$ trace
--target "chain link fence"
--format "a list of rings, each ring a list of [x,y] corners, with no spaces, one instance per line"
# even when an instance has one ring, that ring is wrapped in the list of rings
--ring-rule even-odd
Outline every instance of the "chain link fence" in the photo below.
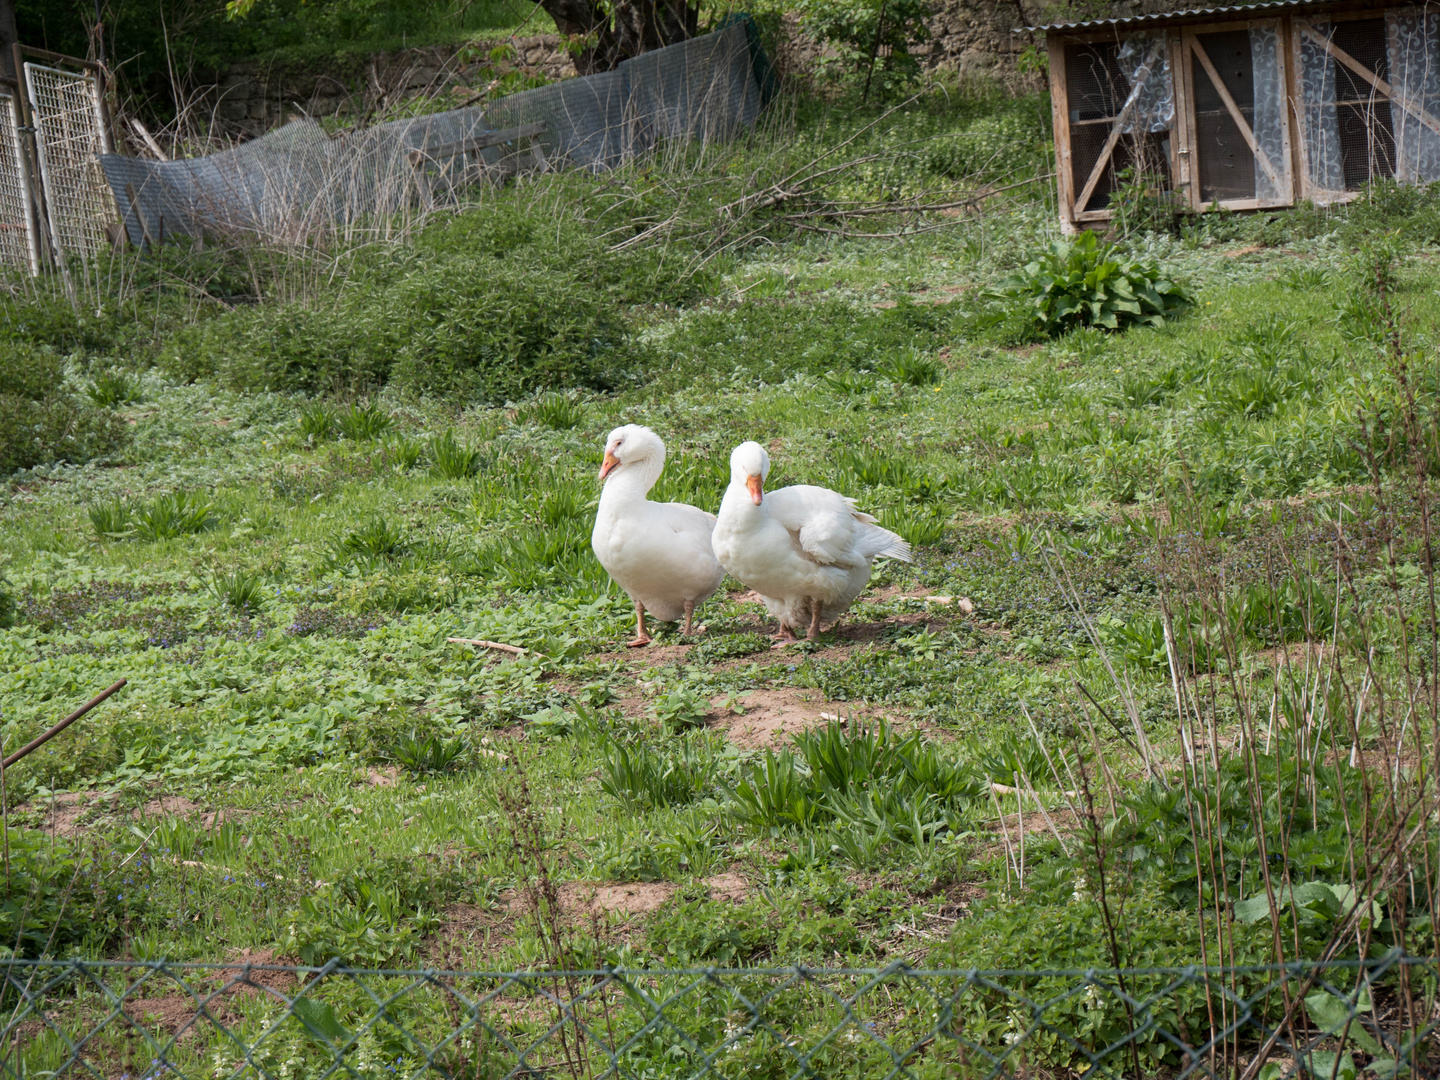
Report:
[[[418,1077],[490,1078],[875,1077],[1130,1077],[1342,1080],[1440,1077],[1436,958],[1391,952],[1380,957],[1251,967],[1025,971],[917,970],[900,963],[877,969],[806,968],[464,972],[241,964],[4,960],[0,1076],[33,1078]]]

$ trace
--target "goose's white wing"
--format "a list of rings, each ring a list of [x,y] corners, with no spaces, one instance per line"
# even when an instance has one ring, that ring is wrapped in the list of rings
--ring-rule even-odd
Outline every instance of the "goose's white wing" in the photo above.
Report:
[[[806,485],[796,485],[765,494],[764,499],[770,506],[770,514],[786,528],[805,557],[821,565],[853,566],[868,562],[881,555],[910,562],[910,545],[896,534],[875,524],[875,518],[856,509],[853,500],[828,489]]]

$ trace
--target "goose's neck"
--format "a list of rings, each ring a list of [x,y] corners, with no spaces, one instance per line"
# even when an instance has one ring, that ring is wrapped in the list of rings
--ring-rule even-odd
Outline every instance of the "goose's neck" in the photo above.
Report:
[[[762,505],[755,505],[748,488],[743,480],[732,480],[722,500],[722,511],[735,522],[735,527],[742,529],[751,529],[760,527],[768,517],[768,510],[762,501]]]
[[[653,458],[648,458],[641,461],[626,463],[615,470],[606,480],[601,496],[601,501],[615,503],[644,501],[648,492],[658,480],[663,468],[663,461]]]

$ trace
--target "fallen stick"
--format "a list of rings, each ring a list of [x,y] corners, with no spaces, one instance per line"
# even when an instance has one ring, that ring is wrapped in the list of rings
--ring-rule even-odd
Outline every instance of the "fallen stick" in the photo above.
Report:
[[[12,754],[0,761],[0,769],[7,769],[60,733],[67,727],[127,685],[127,680],[123,678],[63,719],[54,726]]]
[[[450,643],[465,644],[522,655],[528,653],[526,649],[508,644],[481,639],[474,639],[451,637],[446,640]]]

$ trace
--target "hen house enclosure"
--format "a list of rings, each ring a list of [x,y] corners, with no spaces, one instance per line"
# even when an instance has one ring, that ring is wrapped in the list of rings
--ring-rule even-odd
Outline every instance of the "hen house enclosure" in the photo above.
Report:
[[[1348,2],[1272,3],[1043,26],[1048,48],[1061,220],[1067,231],[1110,219],[1112,196],[1131,179],[1168,194],[1180,210],[1248,210],[1290,206],[1304,199],[1326,206],[1350,200],[1371,179],[1426,183],[1440,179],[1440,8]]]

